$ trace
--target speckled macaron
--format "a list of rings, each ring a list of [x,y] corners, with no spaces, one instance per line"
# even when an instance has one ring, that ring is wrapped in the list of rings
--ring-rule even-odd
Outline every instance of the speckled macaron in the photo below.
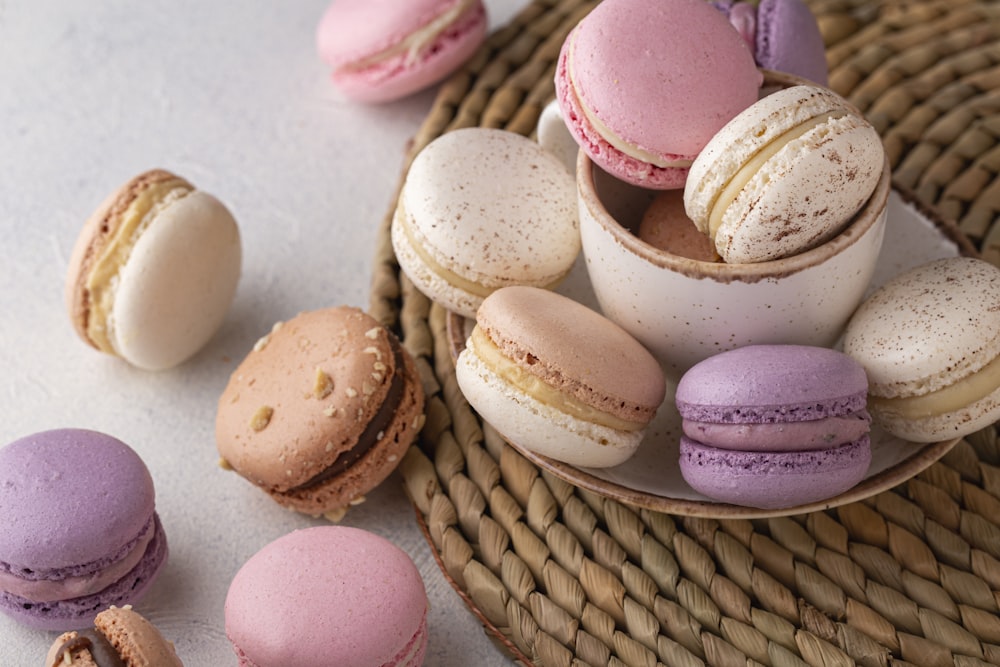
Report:
[[[358,308],[342,306],[305,312],[278,325],[258,342],[233,373],[218,402],[215,439],[223,462],[285,506],[304,513],[339,519],[347,506],[360,501],[395,469],[423,424],[424,393],[413,360],[393,333]]]
[[[874,421],[885,430],[901,438],[917,442],[932,442],[965,436],[1000,419],[1000,268],[977,258],[957,257],[937,260],[906,271],[883,285],[861,305],[849,322],[844,337],[844,351],[863,364],[870,382],[869,407]]]
[[[503,130],[475,127],[450,131],[421,149],[408,170],[391,226],[391,239],[400,267],[420,291],[453,312],[472,318],[482,300],[496,289],[511,285],[554,287],[568,274],[581,250],[574,178],[557,158],[529,138]]]

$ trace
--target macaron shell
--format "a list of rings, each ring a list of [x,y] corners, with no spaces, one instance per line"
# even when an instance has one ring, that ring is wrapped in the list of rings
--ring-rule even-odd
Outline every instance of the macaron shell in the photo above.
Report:
[[[755,56],[758,63],[763,68],[792,74],[806,78],[822,86],[826,86],[828,82],[828,68],[824,41],[816,19],[809,7],[799,0],[760,0],[757,11],[756,42]]]
[[[130,607],[119,607],[115,606],[103,611],[95,618],[94,625],[108,640],[117,651],[124,662],[131,667],[183,667],[172,644],[168,642],[154,625]]]
[[[128,260],[120,271],[112,315],[112,343],[119,355],[137,367],[149,370],[165,369],[181,363],[203,347],[220,327],[235,295],[241,267],[241,244],[237,224],[225,206],[209,193],[195,191],[165,208],[136,241]]]
[[[836,496],[850,489],[864,478],[871,460],[870,442],[867,435],[856,442],[831,449],[801,452],[743,452],[712,448],[682,436],[680,448],[680,467],[683,477],[693,488],[711,499],[736,505],[770,509],[788,508],[820,501]]]
[[[392,225],[392,243],[402,269],[421,291],[450,310],[472,318],[485,295],[503,286],[522,284],[544,287],[554,286],[569,272],[581,250],[575,182],[559,161],[535,142],[512,132],[486,128],[464,128],[445,133],[426,146],[414,159],[407,174]],[[416,252],[415,245],[430,259],[429,263]],[[460,279],[441,275],[442,268]]]
[[[413,658],[407,664],[418,665],[422,660],[426,629],[427,596],[420,575],[409,556],[389,541],[366,531],[342,526],[323,526],[293,531],[262,548],[243,565],[232,580],[225,603],[225,629],[242,663],[268,667],[291,665],[302,667],[326,667],[334,655],[338,664],[379,667],[391,664],[408,649]]]

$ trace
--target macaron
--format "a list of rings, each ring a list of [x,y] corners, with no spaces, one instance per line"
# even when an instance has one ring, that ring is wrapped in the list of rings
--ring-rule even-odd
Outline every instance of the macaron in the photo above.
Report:
[[[419,667],[423,662],[428,640],[427,623],[428,600],[420,574],[408,554],[391,542],[365,530],[342,526],[319,526],[291,532],[270,543],[248,559],[232,579],[225,602],[225,631],[242,666],[267,667],[325,667],[333,663],[355,667]]]
[[[726,0],[717,0],[711,3],[726,15],[751,48],[757,63],[761,68],[795,75],[825,87],[828,82],[828,71],[825,44],[816,19],[809,7],[800,0],[761,0],[757,2]]]
[[[380,103],[399,99],[435,84],[463,65],[484,42],[487,30],[487,14],[482,0],[407,0],[404,4],[394,0],[335,0],[323,14],[316,31],[317,50],[321,58],[332,70],[332,80],[345,96],[361,102]]]
[[[473,319],[481,301],[496,289],[514,284],[553,288],[568,274],[581,250],[575,180],[558,159],[529,138],[503,130],[475,127],[448,131],[425,146],[415,157],[405,177],[391,225],[391,240],[401,269],[422,293],[452,311]]]
[[[59,636],[51,646],[46,658],[46,667],[183,667],[172,643],[164,638],[157,628],[130,606],[112,607],[99,613],[93,621],[94,629],[67,632]]]
[[[817,246],[839,234],[872,195],[888,162],[879,134],[845,99],[827,89],[810,85],[796,85],[767,95],[728,122],[709,142],[693,164],[684,191],[685,209],[698,228],[712,239],[720,256],[728,263],[754,263],[792,256]]]
[[[605,0],[586,15],[568,35],[560,51],[555,76],[556,92],[565,122],[579,145],[596,165],[622,180],[652,189],[683,188],[690,164],[716,132],[740,112],[757,100],[762,76],[746,43],[725,17],[704,0]]]
[[[423,425],[424,392],[413,359],[393,333],[358,308],[343,306],[304,312],[278,325],[261,338],[233,372],[218,401],[215,430],[217,446],[223,464],[269,494],[276,502],[299,512],[338,520],[349,505],[359,503],[396,468]]]
[[[616,466],[629,459],[637,451],[647,427],[665,398],[665,379],[658,362],[644,347],[618,325],[576,301],[554,292],[523,285],[500,289],[484,300],[476,316],[476,323],[456,363],[456,377],[462,393],[482,418],[519,448],[574,465],[596,468]]]
[[[685,212],[682,190],[673,189],[661,191],[655,196],[643,214],[636,233],[639,239],[658,249],[674,255],[705,262],[718,262],[720,258],[711,240],[699,230]]]
[[[220,327],[235,295],[241,267],[241,244],[238,226],[227,208],[217,199],[170,172],[157,169],[139,174],[110,195],[86,222],[73,249],[66,278],[66,302],[75,331],[89,346],[123,359],[140,369],[159,370],[176,366],[192,356],[205,345]]]
[[[864,478],[871,461],[870,417],[866,409],[868,383],[863,367],[849,356],[830,348],[796,345],[752,345],[717,354],[691,367],[681,378],[674,398],[682,420],[679,463],[682,476],[693,489],[718,502],[767,509],[787,508],[822,501],[849,490]]]
[[[93,430],[59,429],[36,433],[17,440],[0,449],[0,574],[0,610],[29,627],[61,631],[89,626],[98,612],[112,605],[121,606],[138,602],[154,582],[167,559],[167,540],[155,508],[155,491],[150,473],[136,452],[116,438]]]
[[[966,257],[952,257],[929,262],[907,270],[884,284],[862,303],[848,323],[844,338],[844,351],[858,361],[867,371],[870,387],[869,405],[874,421],[886,431],[902,439],[920,443],[935,442],[966,436],[1000,420],[1000,268],[984,260]]]

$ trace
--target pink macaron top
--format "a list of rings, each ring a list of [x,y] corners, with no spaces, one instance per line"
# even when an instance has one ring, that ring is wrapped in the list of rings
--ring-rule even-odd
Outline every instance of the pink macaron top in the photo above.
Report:
[[[704,0],[605,0],[583,19],[566,40],[569,75],[580,102],[625,142],[657,155],[691,160],[723,125],[756,100],[762,79],[747,44],[723,15]]]
[[[317,667],[336,664],[362,667],[421,663],[423,647],[413,643],[425,639],[427,599],[422,580],[410,556],[389,541],[364,530],[343,526],[318,526],[292,532],[268,544],[247,561],[232,580],[225,604],[225,630],[243,665]],[[400,663],[400,655],[410,655],[406,663]]]
[[[321,58],[335,70],[341,67],[358,64],[401,43],[407,38],[434,25],[436,21],[454,11],[460,15],[483,11],[481,1],[470,3],[465,0],[353,0],[336,0],[328,8],[322,17],[317,29],[317,47]],[[461,5],[470,5],[466,10]]]
[[[154,516],[154,487],[149,471],[138,455],[121,441],[99,432],[79,429],[59,429],[32,434],[11,443],[0,452],[0,569],[27,578],[47,578],[90,573],[120,559],[146,531]]]

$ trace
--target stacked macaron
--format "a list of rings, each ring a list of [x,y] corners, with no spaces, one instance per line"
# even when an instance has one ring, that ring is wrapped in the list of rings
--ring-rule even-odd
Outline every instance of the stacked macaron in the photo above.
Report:
[[[99,432],[76,429],[60,429],[31,434],[0,449],[0,566],[0,611],[31,627],[53,630],[66,630],[88,625],[98,611],[112,605],[122,606],[140,600],[156,579],[167,558],[167,540],[155,508],[154,485],[148,469],[136,453],[123,442]]]
[[[871,458],[868,413],[866,409],[868,385],[864,367],[845,354],[828,348],[791,345],[755,345],[720,353],[693,366],[680,380],[675,397],[676,406],[684,422],[680,448],[680,472],[691,487],[714,500],[737,505],[771,509],[794,507],[831,498],[855,486],[866,474]]]
[[[874,421],[889,433],[913,442],[933,442],[966,436],[1000,419],[1000,268],[981,259],[958,257],[933,261],[908,270],[884,284],[861,305],[847,325],[843,349],[866,369],[871,386],[870,407]]]

